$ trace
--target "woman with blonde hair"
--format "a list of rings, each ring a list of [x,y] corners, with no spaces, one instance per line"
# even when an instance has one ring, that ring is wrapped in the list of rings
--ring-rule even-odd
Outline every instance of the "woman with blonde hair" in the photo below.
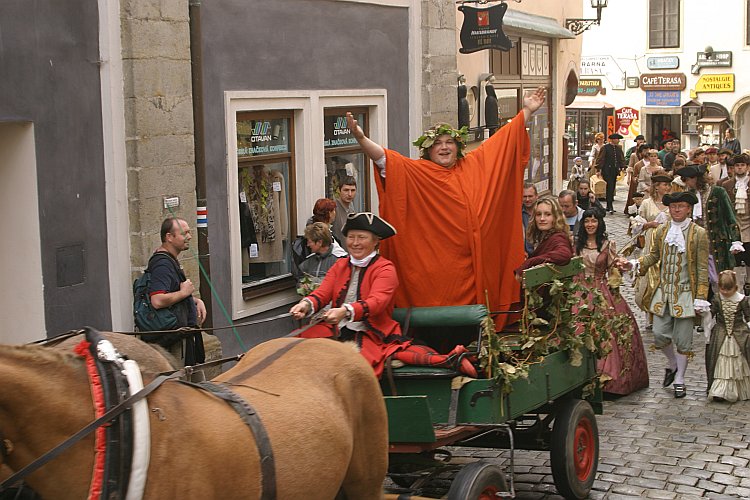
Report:
[[[589,154],[588,160],[589,162],[589,174],[591,175],[595,169],[596,159],[599,152],[603,147],[605,138],[604,134],[601,132],[595,134],[594,139],[594,143]]]
[[[534,208],[534,216],[527,229],[527,240],[534,246],[534,250],[531,254],[515,271],[516,277],[520,280],[523,271],[531,267],[545,263],[560,265],[568,264],[573,256],[573,250],[571,244],[570,230],[557,200],[548,196],[537,201]]]
[[[637,187],[636,191],[645,192],[649,190],[652,182],[651,179],[656,172],[662,169],[658,156],[658,151],[654,149],[650,149],[644,156],[642,160],[643,164],[639,170]]]

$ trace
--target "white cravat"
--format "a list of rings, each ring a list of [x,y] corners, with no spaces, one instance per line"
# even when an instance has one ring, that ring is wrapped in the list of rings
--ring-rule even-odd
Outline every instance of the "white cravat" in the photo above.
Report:
[[[700,191],[696,191],[695,193],[698,201],[697,202],[693,207],[692,216],[693,214],[693,219],[702,219],[702,196]]]
[[[735,209],[737,214],[745,214],[746,210],[747,192],[749,177],[746,175],[742,177],[735,176],[736,182]]]
[[[665,239],[666,244],[676,247],[677,253],[684,253],[686,249],[686,245],[683,233],[683,230],[692,222],[692,218],[687,218],[681,222],[672,221]]]
[[[377,251],[373,251],[372,253],[365,257],[361,259],[357,259],[350,254],[350,263],[355,266],[360,267],[366,267],[377,254]]]

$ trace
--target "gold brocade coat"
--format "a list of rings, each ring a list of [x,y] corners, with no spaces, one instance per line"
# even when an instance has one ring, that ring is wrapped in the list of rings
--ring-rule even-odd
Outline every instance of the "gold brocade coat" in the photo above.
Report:
[[[691,222],[687,230],[686,245],[686,260],[691,292],[693,299],[707,299],[709,287],[708,268],[709,241],[705,230],[696,224]],[[667,254],[668,248],[664,241],[672,223],[670,221],[655,229],[650,252],[638,259],[640,266],[640,274],[644,276],[648,268],[660,262]],[[649,304],[649,311],[658,315],[663,315],[665,304],[662,302],[650,300],[643,304]],[[661,287],[661,273],[655,277],[655,287]],[[692,304],[686,304],[688,310],[692,311]],[[681,317],[681,314],[672,314],[673,317]],[[678,279],[678,275],[674,274],[673,279]]]

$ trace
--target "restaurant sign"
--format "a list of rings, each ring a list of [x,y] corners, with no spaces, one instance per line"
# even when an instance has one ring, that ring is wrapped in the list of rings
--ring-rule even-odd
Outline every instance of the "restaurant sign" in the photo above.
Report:
[[[642,90],[684,90],[686,87],[686,75],[683,73],[645,73],[640,76],[640,86]]]
[[[458,52],[466,54],[488,49],[497,49],[503,51],[508,51],[513,47],[513,43],[503,31],[503,18],[508,7],[506,3],[502,3],[491,6],[479,8],[471,7],[462,4],[457,8],[464,14],[464,19],[460,34],[461,47]]]
[[[615,110],[616,123],[615,124],[617,132],[625,138],[631,138],[640,134],[639,117],[639,111],[631,107],[624,107]]]

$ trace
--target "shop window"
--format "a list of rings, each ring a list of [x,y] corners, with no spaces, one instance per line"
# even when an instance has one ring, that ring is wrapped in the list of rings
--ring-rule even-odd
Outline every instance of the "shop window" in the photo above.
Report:
[[[291,112],[239,112],[236,116],[238,171],[237,193],[240,219],[240,241],[242,261],[242,276],[243,298],[248,299],[264,295],[295,286],[291,271],[291,260],[290,243],[296,228],[294,201],[294,178],[293,120]]]
[[[352,203],[355,211],[370,211],[368,161],[346,123],[346,112],[351,111],[365,134],[369,136],[369,121],[366,109],[346,108],[325,108],[324,113],[324,143],[326,171],[325,176],[325,194],[327,198],[339,200],[341,186],[346,179],[353,178],[356,183],[357,188],[355,197]]]
[[[516,77],[520,76],[519,42],[517,38],[510,38],[513,42],[513,47],[508,51],[503,51],[495,49],[491,49],[490,68],[490,72],[494,74],[497,79],[511,76]]]
[[[675,48],[679,47],[680,30],[680,0],[649,0],[649,48]]]

